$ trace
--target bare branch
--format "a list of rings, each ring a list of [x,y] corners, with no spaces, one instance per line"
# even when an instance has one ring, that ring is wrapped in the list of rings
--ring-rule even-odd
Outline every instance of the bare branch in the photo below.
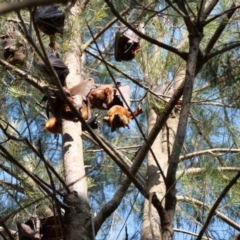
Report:
[[[180,156],[179,161],[183,161],[187,159],[199,156],[206,154],[223,153],[240,153],[240,149],[218,148],[212,148],[214,149],[209,149],[196,152],[187,154],[183,156]]]
[[[219,1],[220,0],[212,0],[208,5],[204,13],[203,14],[202,19],[204,17],[203,21],[204,20],[206,20],[207,19],[209,15],[212,11],[216,5]]]
[[[192,175],[206,172],[209,169],[205,168],[188,168],[190,169],[182,170],[181,170],[177,172],[177,176],[182,176],[183,174],[185,175],[189,174]],[[240,168],[234,167],[220,167],[222,168],[212,169],[212,171],[224,172],[222,171],[230,171],[239,172],[240,170]]]
[[[24,193],[24,188],[19,185],[20,184],[15,184],[0,180],[0,184],[3,188],[8,189],[14,190],[20,192],[20,193]]]
[[[67,4],[68,0],[25,0],[21,2],[11,3],[9,3],[1,4],[0,10],[0,14],[5,14],[12,11],[16,11],[20,10],[24,8],[27,8],[40,5],[48,5],[54,3],[58,3]]]
[[[0,149],[6,156],[8,160],[20,169],[25,173],[39,185],[50,197],[52,193],[51,192],[46,186],[46,183],[45,185],[40,181],[38,177],[33,174],[29,171],[18,161],[6,150],[8,149],[5,149],[0,143]]]
[[[130,149],[134,149],[137,148],[137,149],[141,147],[141,145],[132,145],[134,146],[130,146],[120,147],[114,146],[116,150],[123,150],[128,149],[126,150]],[[88,150],[83,151],[85,152],[100,152],[105,150],[103,149],[90,149]]]
[[[216,210],[218,206],[221,202],[222,200],[226,195],[233,185],[236,183],[240,176],[240,171],[229,183],[224,189],[219,196],[213,206],[209,213],[205,223],[200,232],[196,240],[201,240],[202,237],[208,226],[209,225],[212,218],[213,217]]]
[[[126,156],[121,153],[117,151],[116,150],[118,149],[108,143],[113,149],[116,155],[116,156],[120,156],[121,158],[121,163],[119,163],[115,161],[116,164],[120,166],[119,167],[123,170],[120,165],[123,165],[129,169],[131,168],[132,164],[131,160],[126,157]],[[138,180],[140,184],[141,183],[145,190],[146,188],[146,182],[144,178],[141,174],[142,173],[136,173],[135,176],[137,180],[137,182]],[[86,133],[84,133],[84,136],[91,140],[92,140],[88,134]],[[106,141],[105,140],[102,136],[98,136],[100,137],[102,141]],[[96,142],[94,143],[97,144],[98,147],[98,144]]]
[[[199,26],[200,26],[202,19],[205,6],[206,2],[206,0],[201,0],[199,10],[198,9],[197,22]]]
[[[199,207],[203,207],[208,209],[209,211],[210,207],[206,205],[202,202],[196,199],[182,196],[178,196],[177,199],[179,201],[184,202],[191,203],[198,206]],[[218,211],[216,209],[215,214],[217,216],[226,223],[228,224],[235,229],[239,231],[240,231],[240,225],[230,219]]]
[[[182,229],[174,229],[176,228],[173,229],[175,233],[176,232],[184,233],[191,236],[197,237],[198,235],[192,232],[187,231]],[[212,239],[207,237],[203,237],[202,239],[209,240],[214,240]]]
[[[20,211],[25,209],[32,205],[33,205],[45,199],[46,198],[48,197],[45,196],[40,198],[39,198],[21,207],[20,207],[14,211],[13,211],[7,215],[0,218],[0,223],[5,222],[11,217],[15,215],[16,213],[20,212]]]
[[[13,172],[12,168],[6,166],[2,163],[0,163],[0,169],[7,173],[18,180],[22,180],[20,177],[19,178],[15,172]],[[0,156],[1,154],[4,158],[5,156],[0,153]]]
[[[2,59],[0,59],[0,65],[4,66],[5,67],[15,73],[19,76],[20,76],[27,81],[27,82],[40,91],[43,92],[43,86],[46,84],[42,83],[41,82],[41,81],[37,79],[32,77],[31,75],[20,69],[15,66],[12,65]]]
[[[235,6],[237,7],[234,7],[223,12],[219,14],[217,14],[213,17],[205,22],[204,25],[205,26],[213,21],[218,18],[228,13],[234,9],[236,10],[236,9],[240,8],[240,6]]]
[[[229,21],[236,10],[235,8],[235,4],[233,3],[226,16],[227,17],[224,17],[222,21],[219,25],[212,37],[209,41],[206,47],[203,52],[203,55],[206,56],[211,52],[215,44],[218,40],[223,31],[229,22]]]
[[[238,48],[240,46],[240,42],[238,42],[231,44],[227,44],[223,45],[221,49],[220,50],[216,50],[209,54],[207,57],[208,60],[216,56],[226,52],[233,49]]]
[[[119,185],[117,190],[115,191],[114,195],[111,200],[104,205],[101,210],[94,219],[95,234],[96,233],[97,233],[106,219],[115,211],[120,204],[128,189],[131,184],[131,182],[128,178],[124,178],[126,179]]]
[[[162,112],[162,114],[160,115],[151,131],[147,137],[148,142],[151,146],[152,145],[162,128],[165,124],[170,114],[174,108],[180,98],[182,94],[184,85],[184,80],[180,85],[178,89],[176,89],[176,90],[172,96],[172,97],[166,105]],[[133,161],[131,171],[134,175],[137,172],[145,158],[149,150],[149,145],[144,142],[142,146],[137,153]]]
[[[187,11],[186,13],[185,8],[184,11],[180,11],[184,8],[182,7],[183,3],[181,1],[180,6],[179,8],[175,7],[173,3],[171,1],[167,0],[166,1],[169,5],[170,6],[183,18],[186,18]],[[178,5],[179,7],[178,1],[176,1]]]

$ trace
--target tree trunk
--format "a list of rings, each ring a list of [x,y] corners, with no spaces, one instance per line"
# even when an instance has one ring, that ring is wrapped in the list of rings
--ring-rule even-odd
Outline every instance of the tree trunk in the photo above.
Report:
[[[64,200],[65,204],[67,204],[65,215],[65,221],[67,225],[67,239],[73,240],[74,239],[78,240],[83,239],[93,239],[91,216],[89,202],[87,194],[87,181],[85,173],[82,144],[81,131],[81,126],[80,122],[63,121],[63,147],[64,165],[65,179],[66,183],[69,187],[70,193],[67,194]],[[72,14],[68,18],[71,23],[71,37],[66,40],[69,47],[64,56],[65,58],[65,63],[69,68],[70,72],[66,79],[67,87],[71,87],[79,83],[83,78],[82,56],[80,50],[81,41],[80,30],[80,26],[77,20],[80,16],[81,12],[80,6],[76,3],[74,7],[70,10]],[[74,100],[81,101],[81,99],[76,99]]]
[[[169,157],[171,153],[179,120],[177,111],[175,111],[167,121],[165,126],[158,136],[154,142],[152,146],[152,150],[155,155],[162,170],[165,176],[167,172],[168,168]],[[161,220],[155,208],[151,205],[149,205],[149,201],[147,199],[144,203],[143,223],[142,230],[142,240],[159,239],[163,239],[162,234],[161,224]],[[151,153],[148,156],[148,188],[150,193],[156,192],[159,200],[165,199],[166,191],[166,186],[155,161]],[[157,119],[157,115],[152,108],[149,113],[148,126],[148,132],[150,132],[155,123]],[[185,75],[184,71],[179,71],[175,76],[174,81],[175,89],[179,86],[183,80]],[[165,201],[163,200],[163,204]]]

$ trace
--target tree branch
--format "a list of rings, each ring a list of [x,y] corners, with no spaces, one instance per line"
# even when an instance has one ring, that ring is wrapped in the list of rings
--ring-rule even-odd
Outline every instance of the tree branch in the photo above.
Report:
[[[1,217],[0,219],[0,223],[5,222],[11,217],[15,215],[16,213],[20,212],[20,211],[25,209],[32,205],[33,205],[41,201],[42,201],[48,197],[45,196],[40,198],[39,198],[21,207],[20,207],[14,211],[5,216]]]
[[[104,205],[101,210],[94,219],[94,222],[95,231],[96,235],[97,233],[106,219],[117,209],[126,193],[128,189],[131,184],[131,182],[128,178],[124,178],[126,179],[118,186],[118,188],[114,194],[114,195],[111,200]]]
[[[211,1],[206,1],[209,3],[204,13],[203,12],[202,20],[205,21],[208,17],[216,5],[219,1],[220,0],[213,0],[210,2]]]
[[[219,14],[217,14],[213,17],[210,19],[206,21],[205,20],[204,26],[205,26],[216,19],[222,16],[223,16],[223,15],[228,13],[234,9],[236,10],[236,9],[240,8],[240,6],[235,6],[237,7],[234,7],[223,12]]]
[[[240,42],[235,43],[230,45],[228,44],[223,45],[223,47],[219,50],[213,52],[208,55],[207,58],[208,60],[216,56],[226,52],[233,49],[238,47],[240,46]]]
[[[173,229],[175,233],[176,232],[184,233],[191,236],[197,237],[198,235],[192,232],[187,231],[182,229],[174,229],[176,228]],[[207,237],[203,237],[202,239],[209,240],[214,240],[212,239]]]
[[[214,213],[218,206],[221,202],[222,200],[226,195],[233,185],[236,183],[240,176],[240,171],[229,183],[224,189],[217,199],[209,213],[205,223],[202,228],[196,240],[201,240],[203,235],[207,228],[210,223],[211,220],[214,215]]]
[[[106,143],[110,146],[111,146],[111,147],[115,153],[116,156],[120,156],[121,160],[121,164],[120,164],[113,159],[117,165],[121,168],[122,171],[124,169],[120,167],[122,166],[120,165],[124,165],[127,169],[130,169],[132,165],[132,164],[131,160],[124,155],[118,151],[115,151],[118,149],[114,147],[109,143],[107,143],[105,139],[101,136],[98,137],[102,140],[102,141]],[[146,182],[144,178],[140,173],[136,173],[135,176],[137,180],[142,185],[145,190],[146,188]],[[90,136],[88,134],[84,133],[84,137],[85,135],[88,139],[92,140]],[[95,143],[96,145],[96,142]],[[98,147],[98,144],[97,145]],[[105,149],[104,150],[105,152]]]
[[[41,5],[48,5],[54,3],[58,3],[67,4],[68,0],[25,0],[21,2],[12,3],[8,3],[2,4],[0,6],[0,14],[5,14],[12,11],[17,11],[22,9],[31,7]]]
[[[200,151],[187,154],[183,156],[180,156],[179,161],[183,161],[187,159],[199,156],[206,154],[223,153],[240,153],[240,149],[236,149],[222,148],[212,148],[214,149],[209,149]]]
[[[165,207],[171,218],[171,222],[173,222],[176,204],[176,175],[177,167],[179,162],[179,158],[185,137],[189,111],[190,111],[190,105],[194,80],[196,72],[197,63],[198,59],[199,47],[202,37],[196,29],[195,34],[191,33],[189,37],[189,47],[190,45],[189,53],[189,57],[187,63],[185,79],[185,84],[183,92],[183,99],[182,106],[179,119],[179,122],[175,139],[169,161],[169,165],[167,173],[167,182],[166,186],[167,188],[166,201],[166,205]]]
[[[0,181],[0,185],[5,189],[9,189],[17,191],[21,193],[24,193],[24,187],[22,187],[18,184],[15,184],[11,183],[1,180]]]
[[[15,66],[12,65],[0,58],[0,65],[4,66],[5,67],[15,73],[19,76],[26,80],[26,82],[27,82],[37,89],[43,93],[43,86],[44,86],[47,84],[41,83],[41,81],[33,77],[29,74],[28,74],[24,71],[20,69]]]
[[[229,22],[230,19],[236,10],[235,8],[235,4],[233,3],[231,7],[227,13],[226,17],[223,18],[221,23],[219,25],[215,32],[209,41],[206,47],[203,52],[204,57],[208,55],[212,50],[215,44],[219,38],[225,28]]]
[[[5,155],[10,162],[14,164],[14,165],[20,169],[26,174],[42,188],[40,189],[43,189],[50,197],[52,193],[37,177],[28,170],[18,161],[4,148],[5,147],[0,144],[0,149]]]
[[[209,211],[210,207],[206,205],[202,202],[196,199],[182,196],[178,196],[177,199],[179,201],[183,202],[192,203],[202,208],[203,207],[208,209]],[[235,229],[239,231],[240,231],[240,225],[236,223],[218,211],[216,209],[215,214],[217,216],[226,223],[228,224]]]
[[[177,176],[182,176],[183,174],[185,175],[189,174],[192,175],[202,173],[207,171],[207,168],[202,168],[198,167],[200,168],[190,168],[185,170],[181,170],[177,172]],[[213,171],[219,171],[217,172],[230,171],[239,172],[240,170],[240,168],[234,167],[223,167],[215,169],[211,170]]]

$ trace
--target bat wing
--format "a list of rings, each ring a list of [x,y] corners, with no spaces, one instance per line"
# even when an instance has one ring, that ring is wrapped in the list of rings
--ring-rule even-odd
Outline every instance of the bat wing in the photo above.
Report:
[[[72,96],[76,95],[80,95],[84,97],[88,97],[87,96],[91,90],[91,89],[96,88],[95,82],[93,78],[89,78],[85,80],[84,80],[78,84],[73,87],[69,89]]]
[[[60,58],[58,58],[52,53],[51,52],[48,56],[50,63],[54,68],[59,68],[60,70],[60,68],[64,69],[68,69],[68,68],[63,62]]]
[[[122,35],[123,35],[133,42],[138,43],[140,41],[140,37],[136,34],[130,29],[127,27],[122,23],[121,23],[119,27],[118,32]],[[139,29],[139,25],[135,24],[131,26],[135,28],[137,29],[140,30],[142,29]]]
[[[39,8],[36,12],[36,16],[35,14],[36,20],[40,19],[43,20],[51,19],[49,18],[65,17],[65,13],[57,8],[59,7],[57,6],[52,5],[48,6],[43,6]]]
[[[126,109],[128,109],[128,108],[130,105],[130,87],[127,85],[123,86],[119,86],[118,91],[117,89],[116,95],[119,96],[123,97],[125,99],[126,103],[123,100],[123,104]],[[120,93],[121,91],[121,95]]]

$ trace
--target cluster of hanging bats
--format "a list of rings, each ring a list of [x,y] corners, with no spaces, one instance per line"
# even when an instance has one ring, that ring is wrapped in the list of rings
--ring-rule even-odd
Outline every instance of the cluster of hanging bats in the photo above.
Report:
[[[68,68],[55,52],[54,45],[50,43],[51,51],[48,55],[48,59],[50,64],[55,71],[61,83],[64,93],[69,101],[81,114],[84,120],[89,124],[92,129],[98,129],[97,116],[92,116],[91,111],[92,108],[103,110],[107,110],[107,115],[102,119],[110,127],[112,132],[121,127],[129,128],[129,124],[132,119],[143,112],[140,106],[134,111],[130,111],[130,89],[128,85],[123,86],[118,82],[115,84],[96,84],[93,78],[86,79],[75,86],[71,88],[67,88],[65,80],[69,72]],[[54,134],[62,134],[62,119],[77,122],[78,119],[67,103],[63,101],[56,85],[43,86],[44,94],[43,101],[47,101],[46,110],[48,119],[44,128]],[[26,64],[27,56],[26,40],[22,37],[21,33],[17,31],[13,28],[4,35],[0,36],[2,40],[3,58],[13,65],[23,66]],[[53,36],[57,33],[63,33],[65,13],[53,5],[39,7],[35,12],[34,19],[40,31],[49,36]],[[115,51],[114,53],[116,61],[128,61],[133,60],[140,49],[140,38],[131,30],[121,23],[116,33],[115,42]],[[47,72],[48,70],[46,66],[43,62],[38,62],[37,67]],[[75,96],[81,96],[82,100],[80,104],[75,101]],[[139,25],[132,25],[137,29]],[[54,116],[49,119],[50,113]]]

